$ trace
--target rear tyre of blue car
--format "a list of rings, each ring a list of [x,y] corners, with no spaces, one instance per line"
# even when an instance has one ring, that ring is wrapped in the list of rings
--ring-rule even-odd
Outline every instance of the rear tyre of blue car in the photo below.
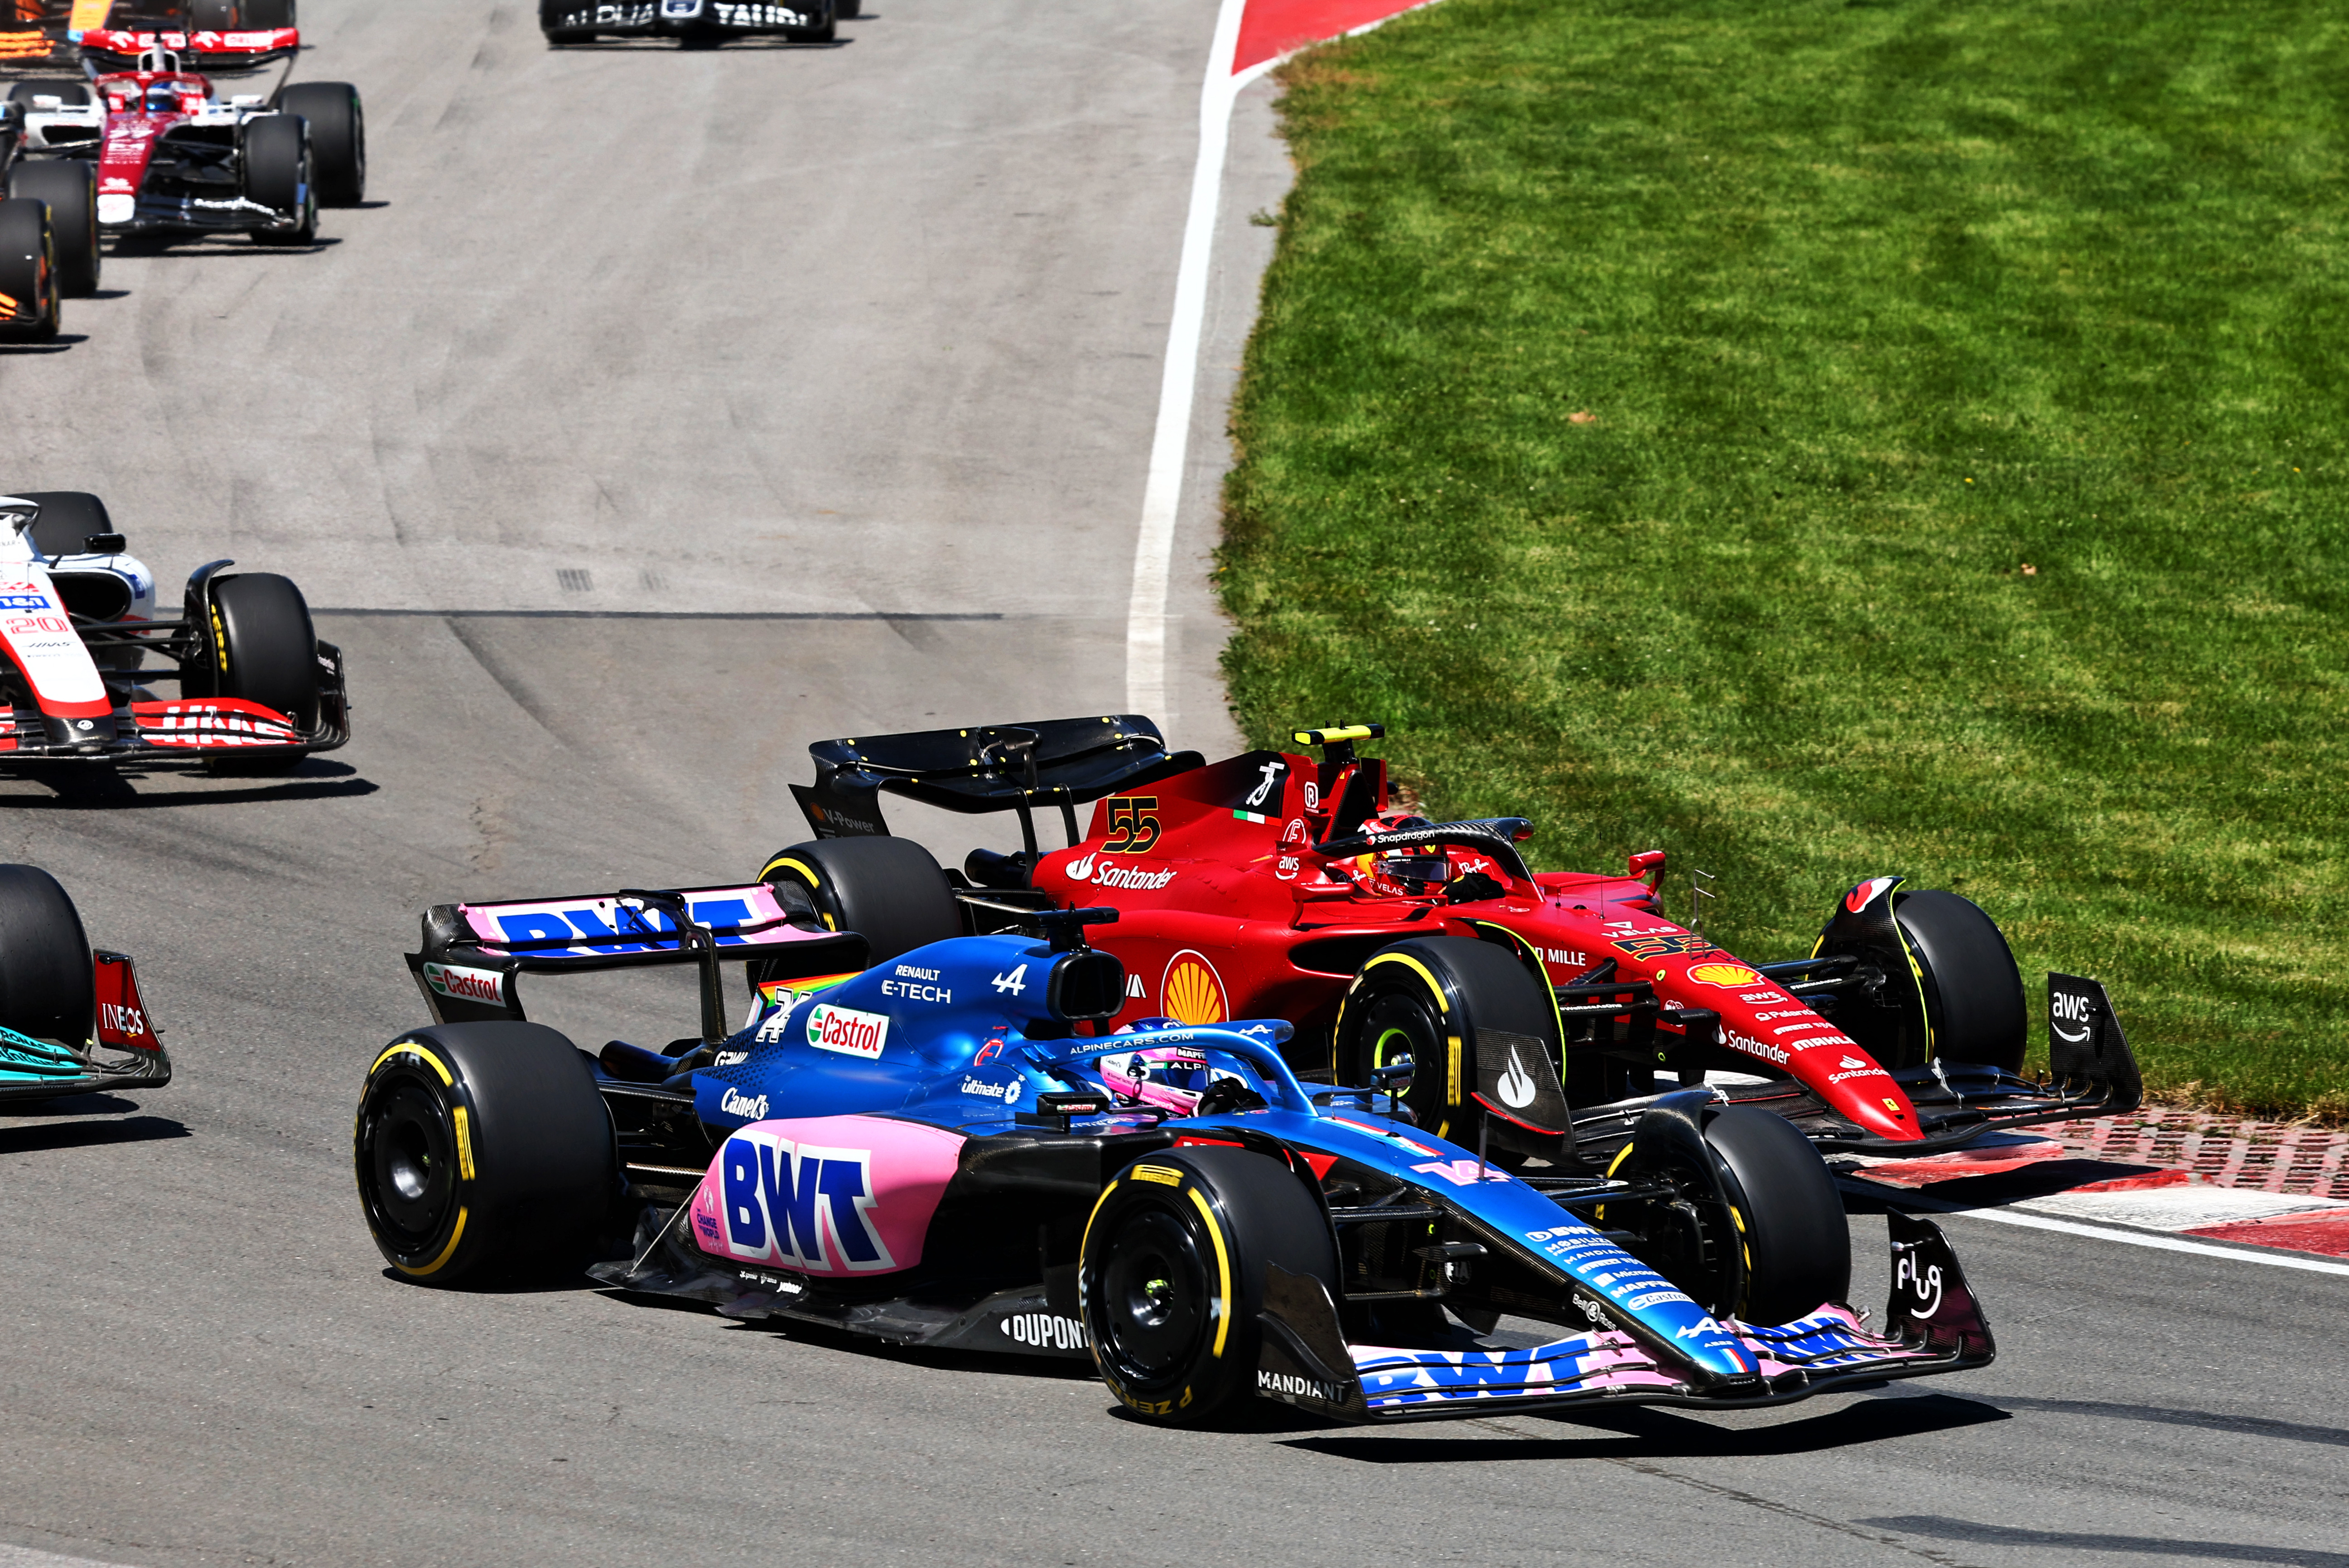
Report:
[[[92,954],[72,899],[55,877],[41,868],[25,865],[0,865],[0,1025],[35,1038],[77,1047],[90,1038],[95,1009]]]
[[[1120,1403],[1144,1420],[1168,1425],[1201,1425],[1253,1392],[1261,1346],[1260,1314],[1271,1267],[1332,1283],[1339,1279],[1334,1241],[1318,1202],[1286,1166],[1266,1156],[1237,1148],[1200,1147],[1149,1157],[1124,1169],[1104,1191],[1086,1229],[1080,1253],[1081,1311],[1097,1369]]]
[[[355,1126],[356,1175],[367,1223],[381,1253],[401,1276],[423,1283],[448,1285],[519,1272],[567,1271],[578,1267],[616,1193],[617,1167],[611,1123],[585,1056],[561,1033],[521,1021],[439,1025],[409,1032],[386,1048],[368,1070]]]
[[[777,852],[761,870],[760,879],[777,886],[792,885],[804,893],[830,929],[857,932],[867,940],[870,964],[884,963],[916,948],[965,934],[961,916],[944,872],[926,849],[911,840],[886,836],[809,841]]]

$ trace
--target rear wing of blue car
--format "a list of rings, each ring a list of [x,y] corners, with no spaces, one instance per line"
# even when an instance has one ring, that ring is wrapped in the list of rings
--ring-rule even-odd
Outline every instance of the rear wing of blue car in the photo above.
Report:
[[[792,888],[754,884],[677,889],[632,889],[576,897],[434,906],[423,915],[420,950],[404,956],[436,1023],[525,1019],[515,984],[522,972],[555,973],[692,964],[701,969],[702,1037],[714,1042],[728,1035],[719,967],[728,963],[755,964],[751,981],[786,980],[859,971],[866,967],[867,945],[859,934],[829,931]]]

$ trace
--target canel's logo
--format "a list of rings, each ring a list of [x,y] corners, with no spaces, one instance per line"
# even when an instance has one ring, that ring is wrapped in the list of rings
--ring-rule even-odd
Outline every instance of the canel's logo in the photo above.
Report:
[[[768,1108],[768,1098],[763,1095],[753,1097],[745,1096],[736,1090],[729,1088],[721,1097],[720,1108],[725,1114],[740,1116],[753,1121],[765,1119]]]
[[[718,1159],[728,1252],[738,1260],[794,1263],[812,1272],[870,1272],[895,1267],[871,1213],[877,1204],[871,1179],[872,1151],[798,1144],[763,1130],[749,1129],[730,1137]]]

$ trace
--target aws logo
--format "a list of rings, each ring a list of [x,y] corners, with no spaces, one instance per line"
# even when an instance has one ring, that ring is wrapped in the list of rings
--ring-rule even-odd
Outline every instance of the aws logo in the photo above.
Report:
[[[871,1181],[871,1150],[801,1146],[768,1132],[750,1129],[730,1137],[719,1156],[727,1253],[735,1260],[794,1264],[812,1273],[854,1272],[895,1268],[871,1213],[876,1203]]]
[[[1194,1026],[1221,1023],[1229,1017],[1228,994],[1214,967],[1201,953],[1187,950],[1174,954],[1164,972],[1161,991],[1165,1014]]]

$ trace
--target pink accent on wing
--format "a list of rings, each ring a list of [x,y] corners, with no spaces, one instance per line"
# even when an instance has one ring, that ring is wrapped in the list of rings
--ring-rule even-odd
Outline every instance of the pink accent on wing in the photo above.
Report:
[[[613,895],[463,905],[460,908],[471,929],[491,946],[532,939],[639,937],[640,942],[533,950],[554,957],[649,950],[673,950],[676,944],[661,935],[674,929],[675,920],[665,911],[627,907]],[[823,939],[831,933],[811,931],[789,924],[770,886],[760,883],[741,886],[680,889],[697,923],[715,929],[720,945],[776,945]]]

